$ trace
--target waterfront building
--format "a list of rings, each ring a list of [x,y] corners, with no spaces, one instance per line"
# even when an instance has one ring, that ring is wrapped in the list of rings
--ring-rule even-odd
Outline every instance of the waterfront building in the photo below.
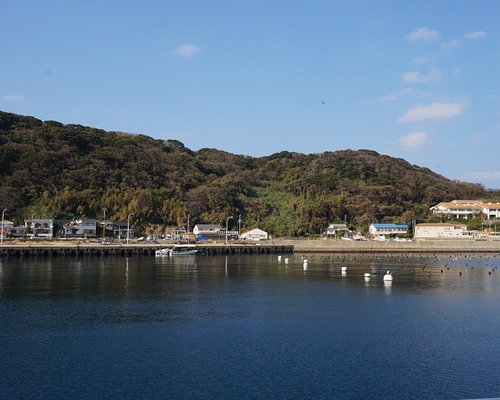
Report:
[[[241,234],[240,238],[244,240],[250,240],[254,241],[267,240],[268,238],[268,234],[267,232],[257,228],[255,228]]]
[[[479,200],[454,200],[450,202],[442,202],[430,208],[430,209],[434,215],[443,216],[443,217],[459,219],[469,219],[479,215],[483,210],[483,202]]]
[[[26,230],[30,230],[33,237],[49,239],[53,239],[53,234],[54,224],[53,219],[31,219],[29,220],[25,220],[25,224]]]
[[[447,218],[462,219],[468,219],[483,215],[486,220],[491,220],[500,219],[500,202],[484,202],[480,200],[454,200],[450,202],[442,202],[430,208],[430,209],[434,215],[442,216]]]
[[[3,220],[3,223],[1,227],[0,228],[0,236],[3,240],[11,235],[12,228],[14,227],[14,223],[11,221],[7,220]]]
[[[113,236],[118,238],[121,239],[126,239],[127,237],[127,229],[130,228],[129,238],[133,238],[134,237],[134,233],[133,228],[129,226],[127,221],[114,221],[113,224]]]
[[[405,224],[383,223],[372,223],[369,228],[369,232],[373,237],[378,238],[385,238],[389,236],[393,236],[405,234],[407,233],[409,226]]]
[[[196,235],[201,235],[199,234],[208,235],[219,235],[220,232],[225,230],[219,225],[213,224],[196,224],[193,229],[193,233]]]
[[[66,221],[59,221],[61,228],[59,231],[59,235],[66,238],[82,238],[97,237],[97,219],[78,219],[80,220]]]
[[[333,236],[335,237],[340,236],[344,234],[348,231],[348,228],[346,224],[330,224],[327,228],[325,232],[326,236]]]
[[[463,224],[439,223],[422,223],[415,225],[414,236],[415,239],[421,239],[444,238],[464,238],[469,237],[467,234],[467,226]]]
[[[489,220],[500,219],[500,203],[496,202],[494,203],[491,202],[487,203],[483,203],[483,207],[482,211],[488,221]]]

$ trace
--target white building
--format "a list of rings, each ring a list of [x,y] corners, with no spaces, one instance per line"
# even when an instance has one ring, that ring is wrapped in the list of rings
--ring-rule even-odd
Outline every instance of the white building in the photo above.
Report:
[[[198,235],[202,234],[205,235],[216,235],[220,234],[221,231],[225,231],[220,225],[210,224],[198,224],[194,226],[193,230],[193,234]]]
[[[97,237],[97,220],[93,219],[82,219],[80,220],[75,220],[64,223],[62,228],[61,233],[64,237],[78,237],[82,238]]]
[[[396,235],[406,234],[408,230],[409,226],[405,224],[381,223],[372,223],[369,228],[369,232],[372,236],[377,237],[385,237],[389,236]]]
[[[442,202],[430,208],[433,214],[447,217],[452,218],[461,219],[469,219],[480,214],[483,210],[483,202],[479,200],[454,200],[450,202]]]
[[[434,238],[463,238],[468,237],[466,233],[467,229],[466,225],[462,224],[438,223],[423,223],[419,224],[416,224],[414,234],[415,239]]]
[[[493,203],[489,202],[491,203],[483,203],[482,206],[482,212],[486,215],[486,219],[489,220],[496,219],[500,219],[500,203]]]
[[[25,227],[30,230],[34,237],[44,238],[49,239],[53,239],[53,231],[54,227],[53,223],[53,219],[33,219],[29,220],[25,220]]]
[[[348,232],[348,228],[346,224],[330,224],[326,230],[325,232],[327,236],[339,236],[343,235],[347,230]]]
[[[240,237],[241,239],[246,240],[258,241],[261,240],[267,240],[268,238],[268,233],[260,229],[256,228],[255,228],[241,234]]]

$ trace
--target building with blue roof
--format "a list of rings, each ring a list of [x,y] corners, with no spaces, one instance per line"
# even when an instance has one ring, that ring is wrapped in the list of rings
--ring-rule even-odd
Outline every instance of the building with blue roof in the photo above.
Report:
[[[405,224],[383,223],[372,223],[369,228],[369,232],[372,236],[380,238],[381,237],[385,238],[389,236],[393,236],[406,234],[408,232],[409,226]]]

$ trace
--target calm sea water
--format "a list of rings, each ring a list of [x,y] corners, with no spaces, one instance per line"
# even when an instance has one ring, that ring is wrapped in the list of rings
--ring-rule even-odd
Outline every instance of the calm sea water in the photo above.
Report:
[[[87,399],[238,399],[462,399],[500,396],[500,256],[483,255],[425,256],[341,256],[307,255],[309,262],[305,270],[300,255],[291,256],[288,264],[274,256],[259,256],[148,258],[100,258],[0,259],[0,398]],[[391,285],[384,284],[382,277],[386,269],[393,271],[394,279]],[[366,282],[363,272],[372,272],[372,277]],[[341,266],[347,266],[345,276],[341,272]]]

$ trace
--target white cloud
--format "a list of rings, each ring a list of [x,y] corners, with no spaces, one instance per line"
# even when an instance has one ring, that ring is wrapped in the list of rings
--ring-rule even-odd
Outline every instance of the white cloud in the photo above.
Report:
[[[485,38],[486,36],[487,35],[485,31],[479,31],[475,32],[471,32],[464,35],[464,36],[466,39],[475,40]]]
[[[500,180],[500,170],[495,170],[493,171],[486,171],[474,172],[467,174],[467,178],[475,181],[492,180]]]
[[[401,146],[407,149],[415,149],[423,146],[427,144],[431,143],[431,139],[427,133],[423,132],[413,132],[399,138],[399,142]]]
[[[1,98],[4,101],[12,103],[22,103],[26,102],[26,99],[24,95],[8,95]]]
[[[441,43],[441,48],[446,51],[449,51],[457,48],[460,47],[460,42],[457,40],[452,40],[450,41]]]
[[[197,55],[201,53],[201,48],[193,44],[185,44],[177,47],[173,52],[174,55],[184,58],[189,58]]]
[[[407,36],[409,41],[417,41],[421,40],[426,41],[430,41],[437,40],[440,36],[439,32],[438,31],[430,30],[430,29],[426,27],[422,27],[414,30]]]
[[[465,103],[434,103],[424,106],[417,106],[410,109],[398,119],[398,122],[409,123],[430,120],[439,120],[452,118],[462,114],[465,108]]]
[[[403,74],[401,76],[404,81],[412,83],[421,83],[441,81],[443,74],[439,70],[435,68],[431,68],[431,69],[427,74],[423,74],[418,71],[410,71]]]

